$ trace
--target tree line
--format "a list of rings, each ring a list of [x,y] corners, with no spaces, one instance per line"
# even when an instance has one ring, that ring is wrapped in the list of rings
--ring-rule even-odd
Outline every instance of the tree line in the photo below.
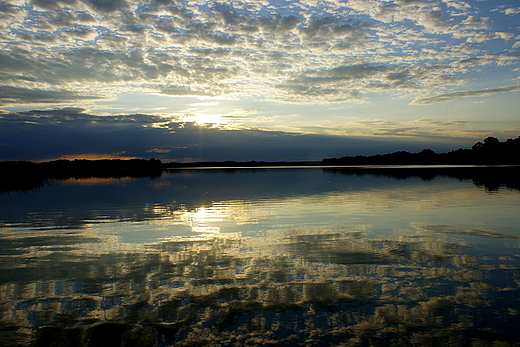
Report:
[[[16,161],[0,162],[0,171],[4,174],[16,175],[24,173],[55,178],[71,177],[108,176],[112,177],[115,174],[127,175],[132,173],[137,175],[144,174],[148,174],[162,170],[162,164],[160,160],[156,159],[131,159],[127,160],[119,159],[112,159],[92,160],[77,159],[73,160],[57,160],[45,162]]]
[[[401,151],[385,154],[380,154],[372,156],[349,156],[338,158],[327,158],[322,160],[322,165],[438,165],[442,164],[453,165],[520,165],[520,136],[515,139],[509,139],[503,142],[494,137],[488,137],[481,142],[477,142],[469,149],[464,149],[460,148],[446,153],[436,153],[430,149],[424,149],[418,153],[412,153],[405,151]]]

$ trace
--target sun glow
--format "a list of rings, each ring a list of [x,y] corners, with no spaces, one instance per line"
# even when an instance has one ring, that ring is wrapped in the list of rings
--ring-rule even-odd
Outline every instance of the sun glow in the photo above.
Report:
[[[210,125],[217,126],[221,125],[226,124],[228,123],[226,119],[223,115],[217,114],[209,114],[199,113],[197,114],[193,114],[187,115],[183,117],[183,121],[192,122],[194,122],[199,125]]]

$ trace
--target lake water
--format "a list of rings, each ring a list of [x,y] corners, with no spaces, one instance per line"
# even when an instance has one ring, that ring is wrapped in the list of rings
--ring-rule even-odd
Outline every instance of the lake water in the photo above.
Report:
[[[5,192],[0,195],[0,346],[391,346],[501,346],[520,345],[520,193],[517,188],[495,185],[491,188],[469,179],[438,176],[424,178],[355,173],[347,170],[314,168],[294,169],[166,170],[160,178],[97,178],[54,181],[28,192]]]

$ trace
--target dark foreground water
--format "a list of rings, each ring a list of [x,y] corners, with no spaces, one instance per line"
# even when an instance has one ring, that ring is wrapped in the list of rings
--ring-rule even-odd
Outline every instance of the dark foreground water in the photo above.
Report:
[[[165,172],[162,177],[131,179],[91,179],[56,181],[27,192],[4,192],[0,196],[0,346],[391,346],[504,346],[520,344],[520,191],[496,184],[491,189],[472,180],[439,176],[402,178],[329,169],[184,170]]]

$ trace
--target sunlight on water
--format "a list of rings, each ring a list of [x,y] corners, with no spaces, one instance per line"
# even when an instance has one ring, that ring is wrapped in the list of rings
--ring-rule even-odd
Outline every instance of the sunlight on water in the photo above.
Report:
[[[0,299],[2,343],[12,346],[88,345],[105,339],[115,346],[252,345],[392,345],[482,345],[519,342],[512,328],[520,325],[520,195],[517,189],[504,187],[488,190],[469,181],[440,176],[428,179],[348,174],[334,171],[294,170],[194,170],[174,171],[153,179],[63,181],[26,193],[0,195]]]

